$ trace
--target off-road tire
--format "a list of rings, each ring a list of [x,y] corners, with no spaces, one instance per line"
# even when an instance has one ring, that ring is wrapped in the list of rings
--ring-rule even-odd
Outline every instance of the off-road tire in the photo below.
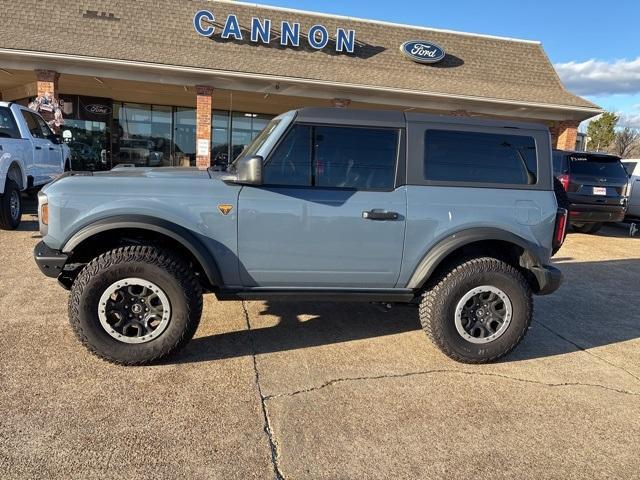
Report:
[[[531,290],[523,275],[517,269],[502,261],[488,256],[463,260],[443,272],[428,285],[423,294],[419,310],[420,321],[425,332],[432,341],[445,355],[459,362],[475,364],[486,363],[496,360],[512,351],[523,338],[530,326],[533,315],[533,303]],[[511,322],[501,336],[487,343],[475,344],[463,338],[455,328],[455,310],[458,303],[466,293],[481,285],[489,285],[499,288],[509,297],[513,311]]]
[[[7,179],[5,185],[4,194],[0,196],[0,230],[15,230],[20,224],[22,212],[22,200],[20,197],[20,191],[19,187],[13,179]],[[11,196],[17,194],[19,205],[19,211],[16,219],[11,216]]]
[[[588,233],[590,234],[594,234],[601,230],[604,224],[600,222],[598,223],[596,223],[592,224],[592,228],[590,229]]]
[[[588,234],[593,234],[598,232],[602,228],[603,224],[601,223],[586,223],[584,224],[572,224],[571,226],[573,230],[579,233]]]
[[[157,362],[182,348],[193,336],[198,326],[202,311],[202,292],[201,287],[188,265],[179,257],[168,251],[149,246],[126,246],[104,253],[85,266],[72,285],[68,306],[70,323],[77,338],[90,352],[107,361],[123,365],[142,365]],[[171,306],[171,316],[167,327],[158,337],[145,343],[127,344],[119,341],[108,334],[99,321],[98,308],[100,297],[111,284],[128,277],[136,277],[153,282],[161,288],[168,298]]]

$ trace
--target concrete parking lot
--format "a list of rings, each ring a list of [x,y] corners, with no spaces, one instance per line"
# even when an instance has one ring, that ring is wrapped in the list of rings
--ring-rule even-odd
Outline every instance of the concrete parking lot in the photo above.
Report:
[[[201,328],[184,352],[162,365],[138,368],[112,366],[88,354],[75,339],[66,321],[67,292],[40,275],[32,259],[32,248],[39,239],[33,209],[24,216],[20,231],[0,233],[0,479],[55,478],[243,479],[362,478],[625,478],[640,478],[640,238],[630,238],[623,227],[606,227],[596,236],[571,234],[556,260],[567,276],[563,288],[553,296],[536,298],[535,321],[523,344],[501,363],[470,367],[449,361],[428,342],[411,307],[397,307],[388,312],[369,304],[245,302],[220,303],[207,297]]]

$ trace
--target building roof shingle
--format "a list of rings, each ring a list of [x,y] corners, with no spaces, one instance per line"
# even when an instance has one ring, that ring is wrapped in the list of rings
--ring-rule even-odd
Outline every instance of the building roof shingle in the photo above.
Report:
[[[362,86],[417,91],[431,94],[476,97],[526,103],[543,104],[582,108],[598,108],[594,104],[565,90],[540,43],[373,22],[223,1],[147,0],[125,1],[119,0],[77,1],[72,8],[66,0],[46,1],[46,15],[39,12],[44,3],[39,0],[23,0],[19,2],[4,2],[3,27],[0,31],[0,47],[4,48],[125,60],[276,76]],[[270,19],[275,33],[283,20],[300,22],[303,33],[316,23],[324,24],[332,33],[339,27],[355,30],[358,44],[354,55],[338,54],[329,50],[317,51],[307,48],[280,48],[276,34],[269,46],[220,39],[221,24],[231,12],[237,15],[245,34],[253,16]],[[407,40],[433,41],[445,49],[447,56],[443,61],[430,65],[414,63],[403,56],[398,47]],[[211,39],[198,35],[193,28],[193,14],[200,9],[211,10],[216,16],[217,31]]]

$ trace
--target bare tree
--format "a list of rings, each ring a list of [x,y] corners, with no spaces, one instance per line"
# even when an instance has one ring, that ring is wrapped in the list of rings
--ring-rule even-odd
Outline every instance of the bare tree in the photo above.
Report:
[[[626,126],[616,131],[614,139],[612,143],[609,147],[610,152],[623,158],[627,158],[640,150],[640,130],[628,126]]]

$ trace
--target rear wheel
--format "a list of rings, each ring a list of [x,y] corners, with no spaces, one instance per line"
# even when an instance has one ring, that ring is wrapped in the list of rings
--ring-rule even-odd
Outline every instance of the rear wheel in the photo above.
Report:
[[[513,350],[522,339],[530,326],[533,310],[532,294],[528,284],[520,272],[506,263],[494,258],[484,257],[463,261],[441,276],[437,282],[424,292],[420,308],[420,320],[426,333],[437,347],[445,354],[456,361],[467,363],[485,363],[498,359]]]
[[[0,229],[9,230],[14,230],[19,226],[22,214],[22,201],[20,191],[18,185],[12,179],[7,179],[5,185],[4,194],[0,196]]]
[[[77,337],[92,353],[110,362],[126,365],[141,365],[160,360],[183,347],[194,335],[200,319],[202,308],[202,293],[200,285],[186,264],[170,252],[147,246],[122,247],[106,253],[95,259],[84,268],[72,286],[69,307],[70,322]]]

